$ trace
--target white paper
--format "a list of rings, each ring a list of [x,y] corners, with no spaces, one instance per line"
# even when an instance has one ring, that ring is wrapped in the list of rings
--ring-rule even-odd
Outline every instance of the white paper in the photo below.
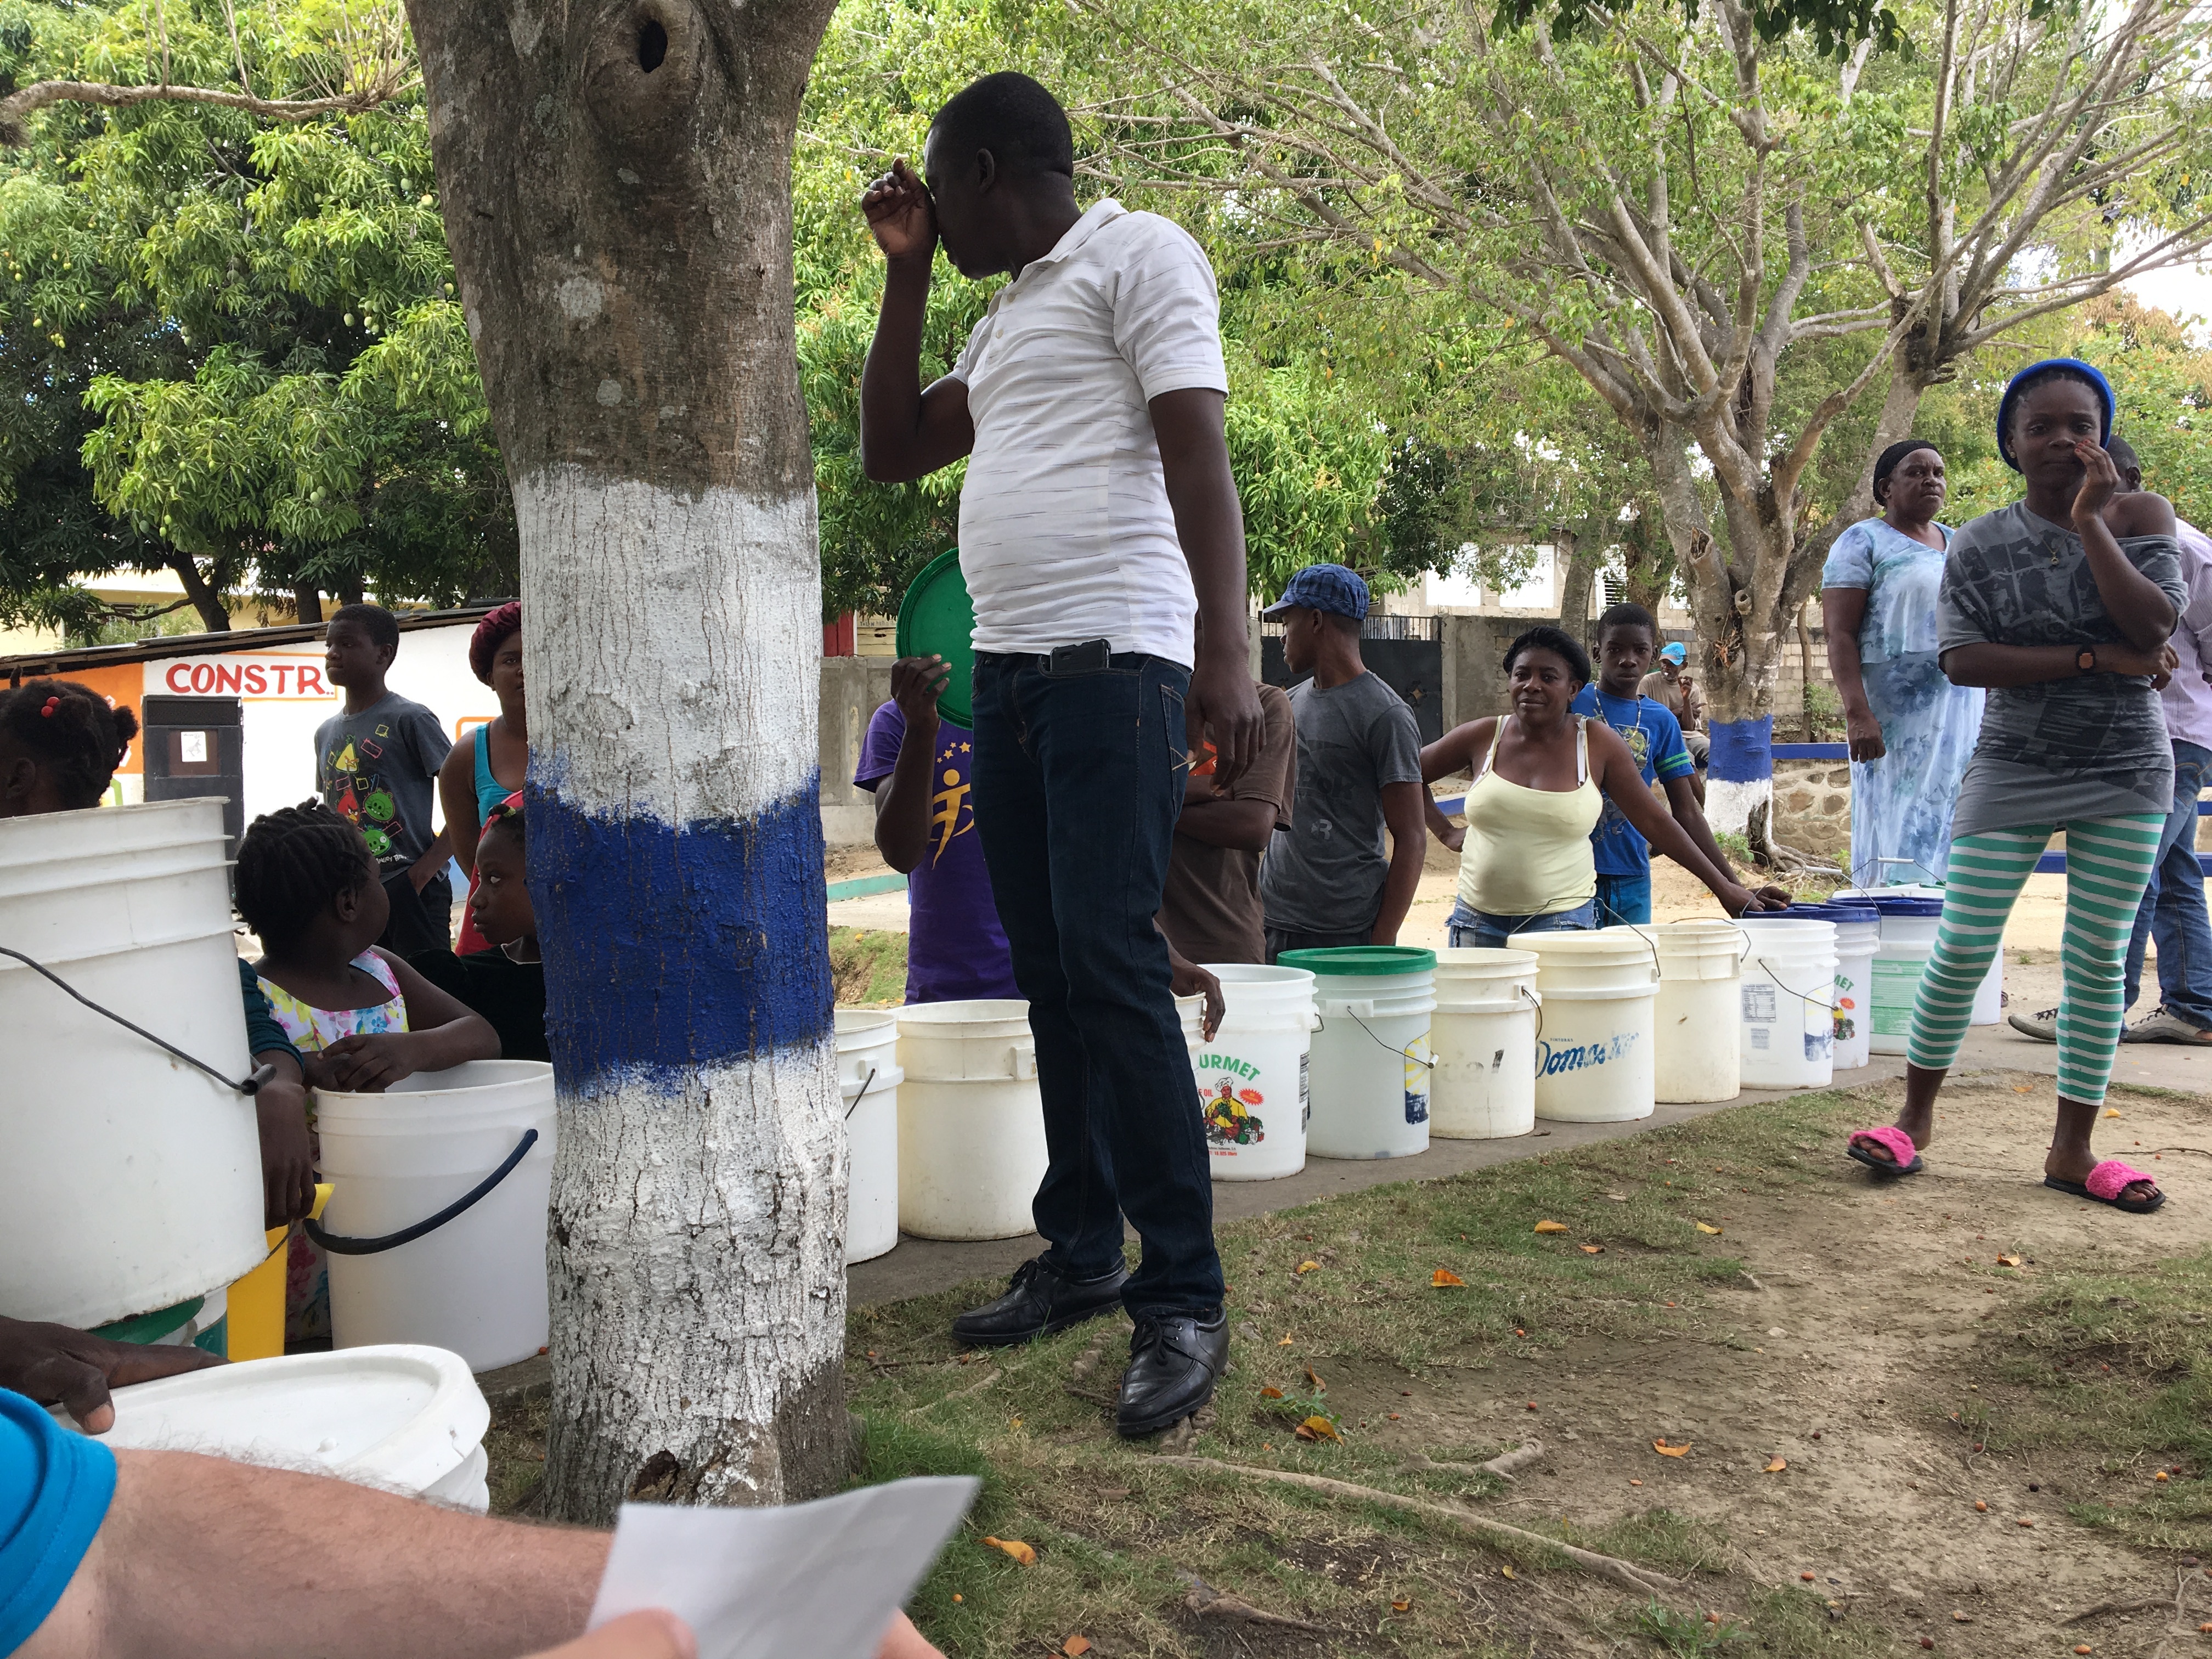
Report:
[[[872,1659],[894,1612],[902,1604],[973,1501],[980,1482],[963,1476],[897,1480],[797,1506],[752,1509],[623,1504],[587,1630],[641,1608],[667,1608],[690,1625],[702,1659]]]
[[[207,760],[207,734],[204,732],[186,732],[180,734],[180,759],[182,763],[204,763]]]

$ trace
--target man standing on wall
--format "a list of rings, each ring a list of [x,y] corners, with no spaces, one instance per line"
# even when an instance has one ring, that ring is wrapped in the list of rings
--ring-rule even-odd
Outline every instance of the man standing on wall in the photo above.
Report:
[[[861,203],[888,265],[879,320],[862,381],[862,453],[869,477],[908,482],[969,456],[959,520],[962,570],[975,606],[974,818],[1036,1041],[1049,1161],[1033,1211],[1048,1249],[1018,1271],[1006,1296],[953,1322],[966,1344],[1017,1344],[1124,1304],[1136,1323],[1116,1423],[1131,1437],[1165,1429],[1207,1401],[1227,1359],[1222,1271],[1212,1238],[1209,1158],[1170,988],[1167,945],[1154,926],[1188,765],[1210,726],[1224,785],[1248,769],[1261,744],[1261,717],[1248,672],[1243,520],[1224,442],[1225,381],[1213,273],[1196,242],[1167,220],[1103,199],[1085,211],[1074,199],[1073,134],[1060,105],[1030,77],[1000,73],[974,82],[940,109],[924,143],[924,179],[897,161]],[[1009,273],[952,371],[924,390],[918,363],[933,255],[938,243],[969,278]],[[1124,1213],[1144,1243],[1135,1274],[1122,1262]]]
[[[389,922],[376,944],[403,955],[451,948],[451,899],[447,836],[432,833],[432,808],[438,772],[452,745],[435,713],[388,690],[385,678],[395,661],[401,635],[395,617],[381,606],[356,603],[333,613],[325,631],[325,678],[345,694],[342,711],[319,726],[314,738],[318,792],[326,805],[363,830],[391,904]]]

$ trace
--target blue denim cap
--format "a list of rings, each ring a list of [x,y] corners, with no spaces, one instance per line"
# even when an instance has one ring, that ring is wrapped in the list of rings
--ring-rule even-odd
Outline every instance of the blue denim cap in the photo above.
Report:
[[[2116,401],[2112,389],[2106,376],[2092,364],[2071,357],[2044,360],[2026,367],[2013,376],[2002,396],[1996,418],[1996,440],[2001,459],[2014,471],[2021,471],[2007,435],[2020,385],[2041,372],[2056,367],[2074,370],[2088,381],[2100,399],[2100,445],[2109,441],[2115,418]]]
[[[1679,665],[1686,663],[1686,647],[1680,641],[1667,643],[1658,653],[1659,657]]]
[[[1294,574],[1279,599],[1264,610],[1261,615],[1273,618],[1292,608],[1308,608],[1364,620],[1370,608],[1369,591],[1363,579],[1349,568],[1335,563],[1318,563],[1304,568]]]

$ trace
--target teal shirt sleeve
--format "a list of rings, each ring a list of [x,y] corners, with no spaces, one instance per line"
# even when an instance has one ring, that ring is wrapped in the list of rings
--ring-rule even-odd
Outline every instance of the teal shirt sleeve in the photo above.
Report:
[[[303,1064],[300,1052],[289,1039],[259,985],[258,977],[252,965],[240,957],[238,963],[250,1054],[256,1055],[274,1050],[289,1054],[295,1062]]]
[[[63,1427],[45,1409],[21,1395],[0,1389],[0,1657],[14,1653],[38,1630],[61,1599],[106,1515],[117,1480],[114,1455],[98,1442]]]

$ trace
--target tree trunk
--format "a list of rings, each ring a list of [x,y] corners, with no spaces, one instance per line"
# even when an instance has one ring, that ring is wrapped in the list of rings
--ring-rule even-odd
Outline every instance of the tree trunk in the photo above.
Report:
[[[545,1489],[552,1514],[604,1525],[626,1498],[746,1504],[805,1499],[831,1488],[849,1467],[842,1376],[845,1156],[834,1068],[816,748],[820,583],[811,465],[794,349],[788,165],[804,82],[833,0],[412,0],[447,234],[518,514],[528,675],[530,878],[545,957],[560,1115],[550,1222],[553,1401]]]
[[[231,629],[231,620],[225,595],[202,574],[196,559],[188,554],[180,552],[171,555],[167,561],[168,567],[178,576],[184,591],[201,618],[206,632],[226,632]]]
[[[1586,643],[1589,631],[1590,595],[1606,549],[1601,537],[1562,527],[1554,532],[1554,560],[1560,574],[1559,626],[1575,639]]]
[[[295,585],[294,591],[296,622],[302,624],[320,623],[324,619],[320,593],[315,583],[303,581]]]

